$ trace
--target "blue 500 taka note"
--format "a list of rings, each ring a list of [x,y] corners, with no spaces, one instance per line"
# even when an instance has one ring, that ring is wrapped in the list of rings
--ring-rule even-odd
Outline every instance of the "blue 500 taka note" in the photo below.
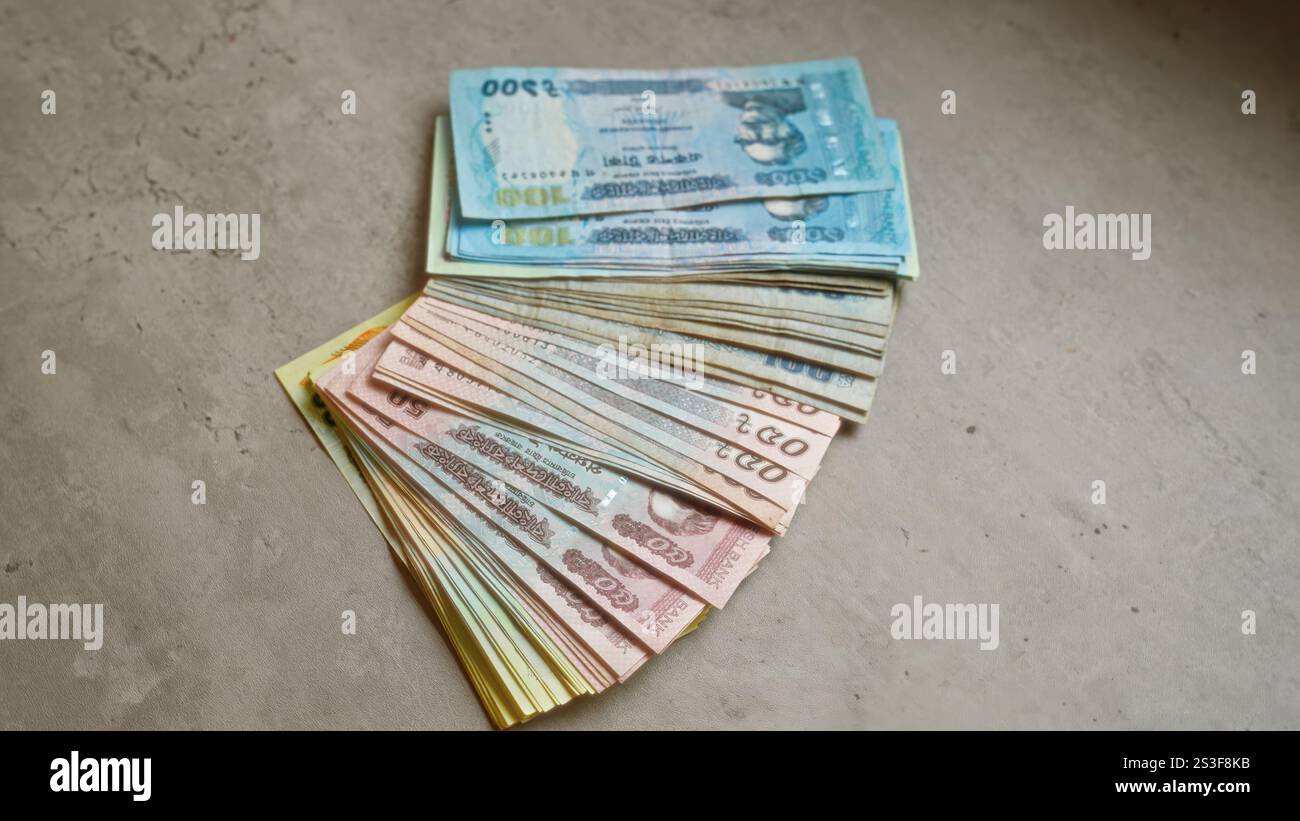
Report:
[[[859,65],[854,58],[769,66],[655,71],[536,68],[499,68],[453,71],[449,84],[459,198],[464,217],[474,219],[520,219],[676,208],[729,200],[862,192],[893,187],[895,183]]]
[[[866,256],[905,256],[912,252],[904,185],[881,191],[718,203],[685,209],[526,221],[496,220],[466,220],[453,208],[447,252],[457,258],[504,263],[558,265],[627,265],[665,267],[748,262],[796,264],[825,257],[838,258],[842,264]],[[879,123],[892,170],[902,180],[900,138],[896,121],[880,119]]]

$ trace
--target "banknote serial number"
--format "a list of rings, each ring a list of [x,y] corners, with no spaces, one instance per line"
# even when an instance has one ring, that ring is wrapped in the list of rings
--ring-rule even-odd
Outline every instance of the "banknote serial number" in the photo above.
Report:
[[[537,97],[543,94],[557,99],[560,95],[559,90],[551,80],[543,80],[539,82],[531,79],[520,80],[512,78],[508,78],[503,80],[489,79],[485,81],[481,87],[481,93],[483,97],[492,97],[498,94],[509,97],[522,92],[533,97]]]

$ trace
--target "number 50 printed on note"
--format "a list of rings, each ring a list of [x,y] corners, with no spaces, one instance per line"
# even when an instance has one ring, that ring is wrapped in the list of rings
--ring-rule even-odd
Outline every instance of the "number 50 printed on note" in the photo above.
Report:
[[[654,71],[547,68],[495,68],[452,72],[450,91],[456,167],[462,214],[471,219],[520,219],[685,207],[726,200],[872,191],[894,187],[895,179],[878,129],[863,76],[855,58],[768,66]]]

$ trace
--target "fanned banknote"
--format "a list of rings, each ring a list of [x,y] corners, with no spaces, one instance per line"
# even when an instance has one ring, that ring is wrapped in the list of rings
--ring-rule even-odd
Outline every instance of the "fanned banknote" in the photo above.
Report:
[[[919,273],[902,137],[896,122],[875,119],[856,60],[839,60],[766,67],[657,72],[498,68],[454,73],[451,85],[454,133],[443,116],[435,127],[425,290],[281,368],[276,375],[425,598],[492,725],[506,728],[619,684],[699,627],[710,609],[744,601],[743,582],[793,524],[843,423],[866,421],[875,400],[899,300],[898,281]]]
[[[415,420],[410,399],[385,389],[368,405],[343,393],[349,384],[368,381],[364,374],[391,338],[385,330],[412,303],[412,297],[277,370],[277,376],[402,563],[425,592],[492,723],[503,728],[527,720],[581,695],[596,693],[630,677],[653,652],[607,614],[625,612],[614,605],[600,606],[600,601],[627,602],[620,594],[640,594],[642,607],[628,623],[654,625],[672,634],[657,642],[660,649],[696,628],[705,611],[679,588],[637,568],[638,560],[622,556],[613,545],[573,563],[578,572],[554,572],[485,514],[453,493],[422,494],[434,482],[394,444],[412,436],[410,430],[385,437],[376,433]],[[685,535],[678,551],[706,549],[697,577],[722,583],[728,594],[767,551],[766,536],[734,523],[717,529],[716,536]],[[681,516],[680,504],[645,496],[653,517]],[[620,578],[627,584],[604,595],[600,584]],[[595,602],[579,588],[594,583]],[[650,548],[670,552],[656,542]]]
[[[852,58],[765,66],[654,71],[500,67],[452,72],[450,92],[461,206],[465,216],[474,219],[517,219],[672,208],[747,198],[788,197],[880,190],[895,184],[859,64]]]

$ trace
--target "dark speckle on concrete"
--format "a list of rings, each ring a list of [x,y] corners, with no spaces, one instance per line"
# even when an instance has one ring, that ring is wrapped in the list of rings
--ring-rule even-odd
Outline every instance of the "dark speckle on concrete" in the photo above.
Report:
[[[971,425],[966,428],[966,433],[970,434],[974,434],[976,431],[976,425]]]

